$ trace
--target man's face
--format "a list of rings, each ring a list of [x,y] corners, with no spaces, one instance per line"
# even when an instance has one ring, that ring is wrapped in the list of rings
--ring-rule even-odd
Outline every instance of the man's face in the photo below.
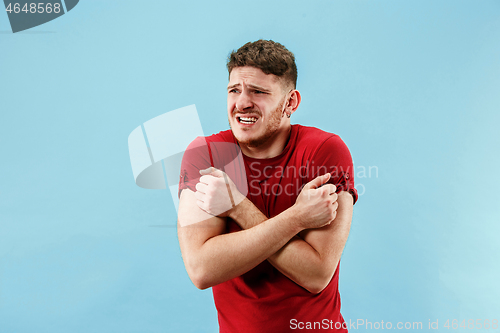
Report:
[[[283,116],[283,107],[286,95],[287,95],[280,80],[274,75],[270,74],[266,74],[260,69],[253,67],[246,66],[244,67],[237,67],[231,70],[228,87],[228,99],[227,99],[229,123],[233,133],[240,144],[244,144],[250,147],[259,147],[269,140],[271,140],[280,133],[287,130],[287,118]]]

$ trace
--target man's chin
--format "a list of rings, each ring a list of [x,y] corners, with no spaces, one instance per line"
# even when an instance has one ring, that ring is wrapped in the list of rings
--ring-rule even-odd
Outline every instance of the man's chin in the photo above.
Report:
[[[243,136],[245,137],[239,137],[235,136],[236,139],[240,145],[243,145],[250,148],[256,148],[261,146],[269,139],[265,137],[258,137],[254,136],[250,137]]]
[[[248,147],[258,147],[262,145],[267,139],[265,135],[257,135],[254,133],[250,134],[253,128],[247,128],[243,127],[243,128],[236,125],[237,127],[230,126],[233,134],[237,141],[240,145],[244,145]]]
[[[249,145],[256,141],[256,137],[254,136],[246,135],[248,134],[244,132],[248,132],[248,130],[244,130],[238,129],[235,131],[232,127],[232,132],[234,137],[235,137],[239,144]]]

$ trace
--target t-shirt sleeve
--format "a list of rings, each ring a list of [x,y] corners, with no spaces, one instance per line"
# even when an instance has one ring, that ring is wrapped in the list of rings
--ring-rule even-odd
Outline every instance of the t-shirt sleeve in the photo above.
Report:
[[[343,141],[338,135],[334,135],[326,140],[319,148],[314,158],[317,169],[315,173],[315,177],[328,172],[331,173],[331,177],[328,183],[334,184],[337,188],[336,192],[346,191],[352,194],[354,204],[358,198],[358,193],[354,186],[354,171],[352,159],[349,149]]]
[[[189,189],[196,193],[195,185],[198,183],[201,176],[199,171],[208,168],[212,166],[209,149],[206,141],[204,137],[198,137],[192,141],[184,153],[182,158],[180,174],[178,197],[180,197],[182,190]]]

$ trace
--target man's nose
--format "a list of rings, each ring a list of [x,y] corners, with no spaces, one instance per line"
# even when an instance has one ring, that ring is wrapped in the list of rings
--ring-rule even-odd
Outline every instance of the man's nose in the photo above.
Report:
[[[242,92],[238,97],[237,101],[236,102],[236,106],[238,110],[243,110],[248,109],[253,107],[253,103],[250,97],[247,92]]]

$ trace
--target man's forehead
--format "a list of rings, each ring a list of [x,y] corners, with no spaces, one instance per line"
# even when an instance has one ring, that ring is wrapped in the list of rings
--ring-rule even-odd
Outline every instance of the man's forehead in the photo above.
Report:
[[[279,79],[276,75],[264,73],[261,69],[254,67],[246,66],[244,67],[235,67],[231,72],[229,78],[229,82],[228,86],[241,85],[241,84],[263,86],[270,88],[275,85],[279,83]]]

